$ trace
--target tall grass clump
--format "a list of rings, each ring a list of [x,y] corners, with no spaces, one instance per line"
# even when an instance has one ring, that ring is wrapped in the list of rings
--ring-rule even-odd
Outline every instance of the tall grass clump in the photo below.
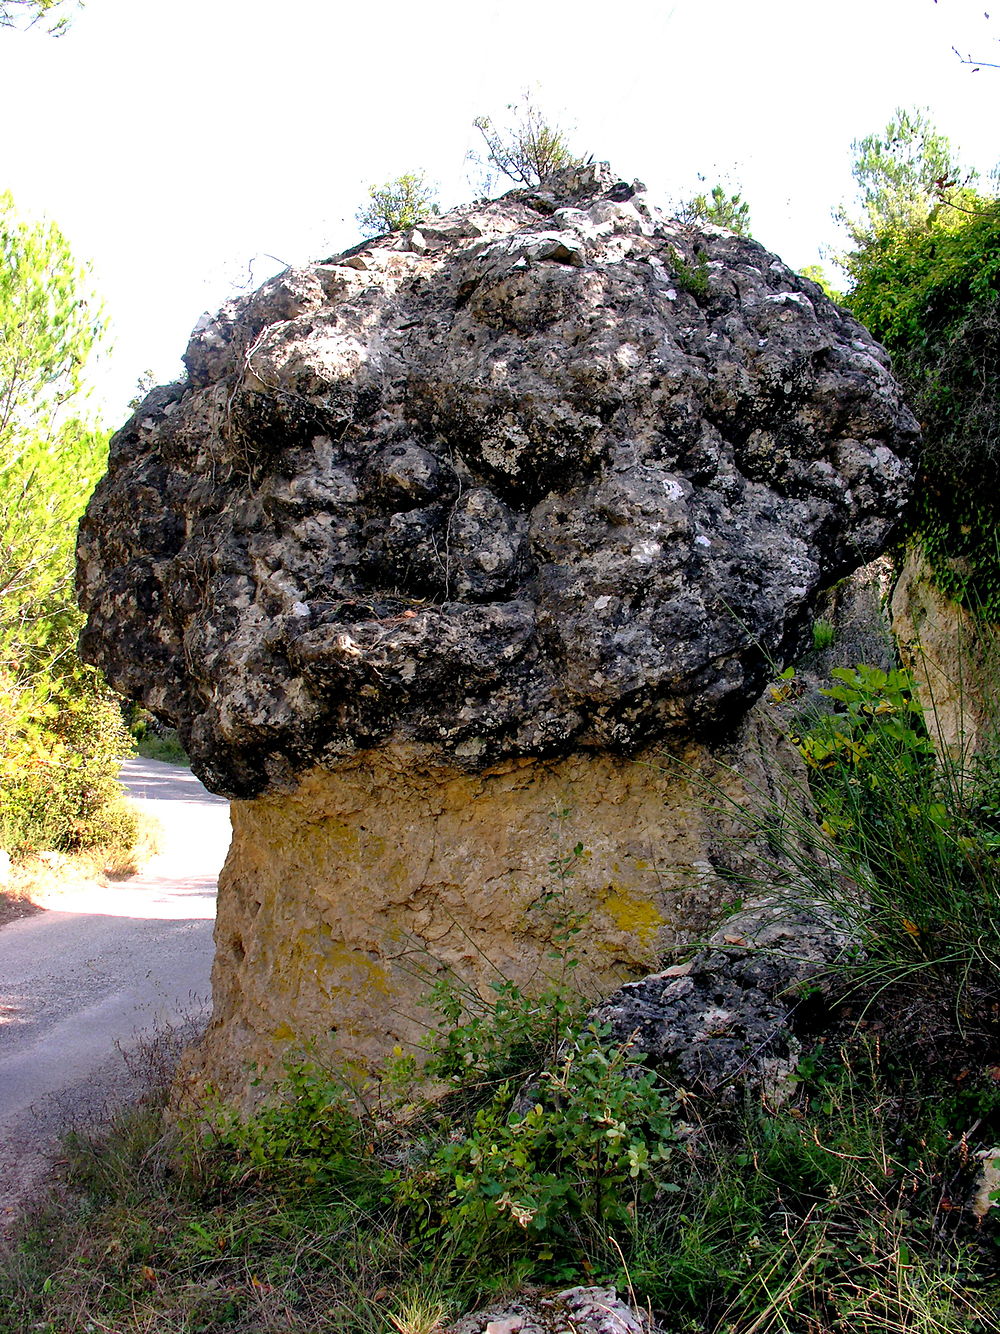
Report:
[[[807,784],[779,809],[763,798],[755,807],[734,809],[741,823],[773,848],[774,863],[765,862],[759,881],[747,880],[743,889],[820,905],[847,925],[856,945],[843,967],[852,987],[875,994],[887,986],[947,999],[961,1020],[997,1018],[1000,998],[1000,750],[985,751],[966,762],[933,743],[909,672],[861,665],[832,671],[832,684],[821,692],[831,705],[800,718],[788,736],[806,762]]]

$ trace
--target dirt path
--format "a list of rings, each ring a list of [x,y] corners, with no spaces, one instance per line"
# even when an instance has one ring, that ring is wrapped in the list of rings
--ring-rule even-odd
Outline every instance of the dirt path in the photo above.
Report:
[[[55,892],[41,903],[48,910],[9,924],[0,931],[0,1220],[44,1171],[63,1123],[87,1117],[122,1093],[127,1079],[115,1043],[133,1047],[139,1035],[161,1026],[197,1022],[209,1006],[215,885],[229,842],[228,802],[209,794],[188,770],[149,760],[127,760],[121,774],[131,796],[163,825],[162,851],[136,876],[111,886],[91,885]]]

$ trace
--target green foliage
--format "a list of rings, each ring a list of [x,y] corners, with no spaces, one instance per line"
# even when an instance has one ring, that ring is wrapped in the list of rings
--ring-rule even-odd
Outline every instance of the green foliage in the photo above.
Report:
[[[783,1102],[707,1105],[584,1028],[553,1052],[547,1019],[539,1028],[541,1067],[515,1104],[512,1085],[493,1086],[484,1099],[388,1102],[384,1085],[361,1103],[336,1074],[307,1061],[293,1062],[270,1104],[246,1119],[212,1106],[178,1144],[147,1106],[120,1121],[110,1142],[79,1135],[69,1149],[73,1187],[27,1224],[0,1264],[0,1302],[13,1326],[79,1334],[104,1327],[125,1334],[150,1330],[282,1329],[287,1334],[374,1334],[387,1328],[433,1330],[446,1313],[472,1309],[498,1290],[580,1281],[615,1282],[666,1327],[690,1334],[801,1334],[845,1330],[863,1334],[996,1334],[998,1228],[992,1214],[979,1225],[964,1209],[977,1169],[976,1146],[1000,1140],[1000,1071],[962,1048],[915,1060],[887,1010],[879,1033],[867,1036],[850,1024],[809,1049]],[[446,1024],[429,1041],[430,1052],[475,1052],[487,1029],[480,1023],[448,1043]],[[463,1014],[463,996],[444,990],[438,1009]],[[477,1087],[482,1073],[462,1060],[463,1079]],[[501,1027],[519,1035],[531,1025],[506,1016]],[[539,1001],[522,998],[521,1006],[538,1020]]]
[[[123,724],[118,702],[93,669],[82,666],[68,648],[56,671],[47,669],[31,685],[0,692],[0,845],[17,855],[44,849],[71,851],[101,847],[126,851],[136,842],[137,826],[134,811],[121,803],[122,789],[117,777],[121,757],[132,751],[131,739]]]
[[[154,715],[136,703],[125,706],[124,713],[128,729],[140,756],[176,765],[189,766],[190,760],[175,729],[159,722]]]
[[[17,217],[10,193],[0,194],[0,326],[5,332],[0,352],[0,458],[6,468],[15,437],[32,439],[51,425],[59,408],[80,393],[82,367],[101,335],[105,325],[99,307],[87,287],[86,272],[75,263],[67,242],[54,224],[24,222]]]
[[[703,221],[729,230],[746,238],[752,235],[749,205],[738,190],[729,194],[722,184],[715,184],[709,193],[698,193],[679,208],[677,216],[680,221],[689,223]]]
[[[9,195],[0,196],[0,507],[0,842],[13,852],[48,846],[69,849],[95,845],[107,834],[116,845],[128,834],[121,811],[102,813],[121,793],[114,779],[117,759],[132,749],[118,709],[97,673],[81,665],[74,650],[81,621],[73,596],[72,581],[76,524],[86,500],[106,461],[107,435],[66,414],[82,390],[82,367],[104,328],[102,318],[63,236],[53,226],[19,221]]]
[[[678,1327],[701,1331],[781,1331],[785,1334],[848,1330],[863,1334],[995,1331],[996,1266],[976,1248],[972,1226],[961,1228],[950,1212],[971,1179],[969,1164],[953,1153],[971,1113],[992,1130],[999,1126],[1000,1094],[987,1074],[959,1094],[935,1081],[932,1101],[927,1070],[914,1070],[886,1044],[855,1037],[851,1042],[819,1045],[800,1063],[796,1095],[778,1109],[748,1107],[702,1126],[690,1146],[690,1165],[680,1192],[662,1199],[637,1226],[629,1276],[655,1306],[689,1322]]]
[[[901,984],[949,999],[960,1017],[1000,1002],[1000,829],[994,804],[1000,760],[984,756],[971,773],[934,751],[907,673],[861,666],[833,671],[834,685],[823,692],[838,706],[835,712],[822,714],[793,737],[809,767],[811,789],[831,845],[820,855],[787,849],[802,876],[797,892],[822,900],[849,925],[859,944],[860,957],[851,964],[856,976],[890,985]]]
[[[997,411],[1000,370],[1000,201],[980,200],[971,212],[943,212],[925,232],[883,237],[861,255],[855,269],[856,285],[847,299],[852,309],[893,354],[894,366],[924,427],[917,502],[911,514],[910,531],[924,548],[940,588],[988,620],[1000,614],[1000,495],[979,483],[1000,465],[1000,415]]]
[[[822,714],[810,730],[798,738],[799,749],[813,771],[821,774],[846,768],[863,776],[860,786],[876,791],[886,769],[902,780],[933,765],[934,749],[925,729],[921,707],[913,697],[913,681],[905,670],[888,671],[862,664],[853,668],[834,668],[830,676],[838,683],[820,692],[840,705],[838,712]],[[865,771],[869,759],[877,761],[869,778]]]
[[[861,214],[852,219],[842,207],[837,215],[847,228],[856,247],[863,250],[873,241],[922,229],[928,225],[942,202],[956,191],[964,174],[967,181],[975,178],[963,173],[946,136],[939,133],[930,122],[928,109],[898,109],[882,131],[851,143],[854,156],[852,172],[858,188]]]
[[[532,1259],[566,1265],[571,1278],[583,1233],[601,1239],[605,1229],[627,1224],[638,1201],[652,1199],[658,1188],[670,1187],[663,1177],[673,1141],[674,1099],[661,1080],[625,1048],[608,1051],[597,1030],[589,1029],[567,1041],[531,1087],[527,1106],[515,1106],[515,1085],[503,1084],[460,1135],[437,1132],[433,1146],[414,1170],[391,1174],[397,1203],[412,1211],[416,1245],[432,1251],[444,1245],[457,1254],[470,1255],[504,1248]]]
[[[830,621],[819,619],[812,625],[812,641],[814,650],[820,652],[829,649],[834,643],[836,636],[836,631],[834,626]]]
[[[855,252],[845,260],[853,284],[845,302],[893,354],[894,367],[923,426],[924,443],[919,462],[918,501],[911,514],[910,532],[924,549],[941,589],[987,619],[1000,615],[1000,496],[978,483],[1000,464],[1000,415],[997,411],[1000,357],[1000,202],[956,185],[959,171],[947,143],[919,116],[888,127],[886,141],[864,140],[857,170],[868,191],[865,223],[854,228]]]
[[[1000,508],[991,493],[964,487],[954,491],[925,491],[917,497],[913,512],[913,531],[928,561],[936,584],[947,597],[989,623],[1000,621]]]
[[[848,300],[853,311],[894,355],[904,360],[904,375],[931,364],[944,341],[954,336],[965,323],[971,303],[993,303],[1000,291],[1000,257],[997,252],[1000,235],[1000,204],[993,200],[972,198],[967,208],[943,207],[922,230],[880,233],[857,257],[850,268],[853,284]]]
[[[409,229],[425,218],[439,213],[436,188],[429,183],[423,172],[408,172],[396,177],[380,186],[369,186],[369,201],[355,216],[364,235],[369,237]]]
[[[482,137],[486,150],[486,163],[517,184],[532,187],[539,185],[558,170],[582,164],[583,160],[570,149],[566,131],[548,120],[529,94],[525,93],[520,103],[508,103],[506,123],[498,125],[488,116],[477,117],[473,123]]]
[[[676,248],[670,247],[671,267],[679,285],[697,300],[705,299],[709,290],[708,264],[706,255],[696,252],[695,263],[688,263]]]
[[[211,1152],[202,1155],[202,1163],[210,1162],[216,1182],[246,1182],[252,1180],[286,1188],[310,1188],[352,1183],[357,1186],[363,1177],[363,1135],[344,1086],[321,1067],[302,1059],[288,1063],[276,1100],[262,1108],[254,1117],[244,1118],[221,1102],[210,1109],[199,1132],[207,1137]]]
[[[138,754],[143,757],[171,764],[190,767],[190,759],[181,742],[175,729],[168,728],[160,732],[149,732],[137,742]]]
[[[819,263],[805,266],[800,270],[802,276],[816,283],[828,298],[838,304],[843,304],[845,299],[843,293],[833,287],[823,266]]]

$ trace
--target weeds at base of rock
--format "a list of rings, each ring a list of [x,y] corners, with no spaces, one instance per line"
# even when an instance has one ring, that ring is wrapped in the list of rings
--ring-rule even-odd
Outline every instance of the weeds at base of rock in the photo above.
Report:
[[[70,1145],[69,1191],[27,1221],[0,1271],[0,1304],[25,1328],[56,1334],[219,1334],[257,1331],[440,1334],[449,1318],[526,1285],[615,1284],[674,1334],[1000,1334],[1000,1208],[975,1208],[983,1156],[1000,1142],[1000,1013],[990,906],[998,843],[992,787],[957,785],[954,809],[938,799],[933,756],[913,723],[905,683],[854,672],[838,678],[844,708],[813,737],[824,830],[779,827],[770,811],[757,814],[801,892],[829,891],[863,933],[863,951],[824,982],[829,998],[823,1033],[798,1034],[805,1047],[791,1096],[779,1108],[760,1100],[722,1107],[604,1044],[582,1019],[586,1006],[571,990],[575,922],[564,923],[552,994],[530,998],[500,979],[487,998],[472,996],[446,978],[429,998],[440,1019],[427,1038],[424,1072],[448,1092],[433,1105],[421,1101],[412,1064],[402,1060],[370,1097],[304,1055],[291,1063],[273,1102],[246,1119],[209,1100],[185,1126],[167,1125],[156,1097],[117,1122],[106,1137],[78,1136]],[[956,978],[946,965],[957,948],[967,962]]]
[[[506,990],[502,1031],[518,1035],[505,1069],[503,1044],[486,1042],[483,1012],[448,1020],[429,1042],[429,1063],[454,1092],[434,1105],[422,1105],[405,1080],[362,1106],[334,1073],[304,1059],[291,1064],[278,1100],[245,1120],[210,1099],[187,1127],[169,1127],[162,1118],[171,1056],[148,1054],[154,1092],[98,1137],[79,1133],[70,1141],[68,1189],[29,1218],[0,1269],[0,1304],[24,1330],[171,1334],[442,1331],[451,1317],[527,1285],[612,1284],[633,1294],[676,1334],[991,1334],[1000,1330],[1000,1231],[992,1214],[978,1220],[968,1209],[978,1171],[977,1144],[1000,1142],[1000,1064],[965,1067],[943,1052],[940,1067],[912,1066],[890,1023],[860,1031],[849,1012],[800,1064],[793,1096],[778,1110],[758,1102],[719,1109],[590,1040],[566,1008],[575,1046],[555,1040],[547,1013],[543,1041],[532,1049],[525,1039],[540,1006]],[[527,1113],[513,1110],[527,1080],[537,1092]]]

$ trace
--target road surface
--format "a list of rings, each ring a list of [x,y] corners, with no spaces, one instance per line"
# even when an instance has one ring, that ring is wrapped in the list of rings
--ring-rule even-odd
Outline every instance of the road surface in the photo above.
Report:
[[[216,881],[229,844],[228,802],[209,794],[187,769],[138,758],[124,763],[122,776],[131,797],[163,826],[161,850],[135,877],[109,886],[93,885],[54,893],[43,905],[47,911],[15,921],[0,929],[0,1223],[44,1170],[64,1124],[89,1123],[129,1081],[115,1042],[132,1049],[141,1033],[197,1023],[208,1009]]]

